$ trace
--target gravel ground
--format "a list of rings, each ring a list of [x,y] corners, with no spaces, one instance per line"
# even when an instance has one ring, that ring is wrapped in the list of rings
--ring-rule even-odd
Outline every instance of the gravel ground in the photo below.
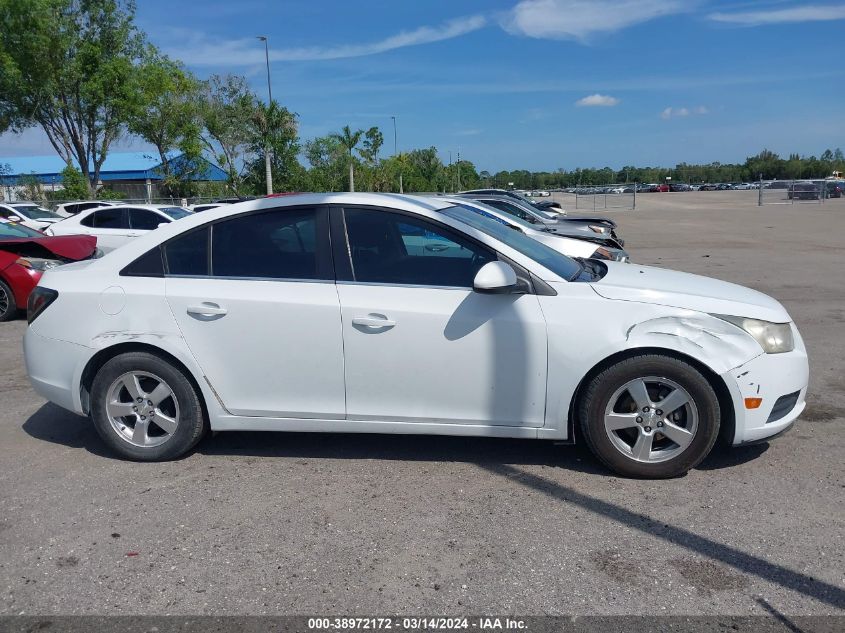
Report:
[[[811,355],[811,390],[807,411],[790,434],[768,444],[715,453],[685,478],[656,482],[619,479],[602,469],[583,448],[530,441],[392,436],[228,433],[206,439],[189,457],[172,463],[142,464],[121,461],[109,455],[88,421],[45,403],[27,385],[20,346],[25,321],[0,324],[0,614],[482,614],[845,614],[845,474],[844,272],[845,199],[818,204],[756,206],[756,191],[639,195],[637,212],[612,212],[635,260],[712,276],[754,287],[782,300],[800,327]]]

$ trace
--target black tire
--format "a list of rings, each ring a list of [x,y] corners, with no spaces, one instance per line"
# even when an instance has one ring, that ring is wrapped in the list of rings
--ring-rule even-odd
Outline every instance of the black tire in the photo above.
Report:
[[[578,404],[579,423],[585,441],[594,454],[605,466],[621,475],[630,477],[659,479],[676,477],[684,474],[698,464],[708,455],[717,439],[719,433],[721,414],[717,396],[710,382],[693,366],[674,357],[652,354],[630,357],[609,367],[600,373],[588,383]],[[605,426],[605,411],[615,393],[630,381],[650,376],[666,378],[680,386],[689,394],[697,410],[697,427],[689,444],[676,455],[665,461],[651,462],[636,461],[631,455],[624,454],[611,440]]]
[[[140,461],[160,461],[178,458],[192,449],[202,438],[207,430],[203,409],[197,390],[182,371],[169,362],[153,354],[145,352],[129,352],[112,358],[101,367],[94,378],[91,391],[91,418],[99,435],[110,448],[123,457]],[[179,405],[175,431],[161,444],[154,446],[136,446],[123,437],[113,426],[106,408],[110,390],[117,379],[130,372],[141,372],[151,374],[163,380],[173,393],[172,397]]]
[[[0,280],[0,322],[10,321],[17,317],[18,308],[16,304],[14,296],[11,289],[4,281]],[[5,308],[3,307],[5,303]]]

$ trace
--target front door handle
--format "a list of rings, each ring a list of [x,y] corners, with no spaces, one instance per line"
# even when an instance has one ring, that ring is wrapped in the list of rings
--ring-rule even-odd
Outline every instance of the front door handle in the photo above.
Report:
[[[187,307],[187,313],[190,314],[205,317],[223,316],[227,314],[227,310],[216,303],[210,302],[203,302],[199,305],[192,305]]]
[[[382,315],[370,315],[363,317],[355,317],[351,320],[353,325],[371,328],[391,328],[395,326],[396,322],[388,319]]]

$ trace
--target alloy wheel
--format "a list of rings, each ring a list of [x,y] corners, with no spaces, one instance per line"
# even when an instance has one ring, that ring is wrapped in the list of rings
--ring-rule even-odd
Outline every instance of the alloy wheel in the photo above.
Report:
[[[698,410],[690,393],[677,383],[664,377],[649,376],[630,380],[616,390],[610,399],[604,413],[604,424],[605,430],[614,447],[627,457],[639,462],[650,463],[662,462],[676,457],[690,445],[696,434],[699,420]]]
[[[151,373],[139,371],[133,371],[120,375],[110,386],[107,393],[106,413],[111,426],[120,438],[136,447],[151,447],[158,446],[168,441],[177,430],[179,419],[179,404],[172,388],[161,378]]]

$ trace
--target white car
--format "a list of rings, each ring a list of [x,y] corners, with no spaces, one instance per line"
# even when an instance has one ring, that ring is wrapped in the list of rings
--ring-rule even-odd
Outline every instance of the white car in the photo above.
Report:
[[[227,203],[200,203],[198,204],[190,205],[188,208],[189,211],[194,212],[201,212],[210,210],[221,206]]]
[[[629,254],[622,249],[599,246],[594,243],[576,238],[568,237],[542,230],[524,220],[478,201],[466,198],[439,197],[444,201],[473,210],[480,215],[496,221],[522,233],[571,258],[594,258],[625,262],[629,261]],[[471,226],[486,232],[491,224],[471,218]]]
[[[191,213],[181,207],[148,205],[114,205],[84,210],[51,226],[46,232],[49,235],[72,235],[83,234],[96,236],[99,249],[105,254],[160,226],[191,215]]]
[[[108,206],[116,206],[120,204],[119,202],[103,200],[90,200],[86,201],[77,201],[65,203],[58,205],[55,211],[56,214],[62,217],[70,217],[86,210]]]
[[[576,429],[603,463],[623,475],[660,478],[679,475],[702,461],[720,435],[734,445],[764,440],[788,429],[804,408],[809,365],[803,341],[782,304],[758,292],[718,280],[632,264],[572,259],[494,220],[485,232],[468,224],[481,216],[446,201],[387,194],[328,193],[253,200],[193,215],[137,239],[104,258],[49,269],[30,297],[24,347],[27,372],[37,393],[60,406],[90,418],[105,443],[120,455],[137,460],[173,459],[189,451],[209,430],[435,434],[572,441]]]
[[[33,202],[14,202],[12,203],[0,203],[0,218],[10,222],[17,223],[35,230],[42,231],[63,218]]]

